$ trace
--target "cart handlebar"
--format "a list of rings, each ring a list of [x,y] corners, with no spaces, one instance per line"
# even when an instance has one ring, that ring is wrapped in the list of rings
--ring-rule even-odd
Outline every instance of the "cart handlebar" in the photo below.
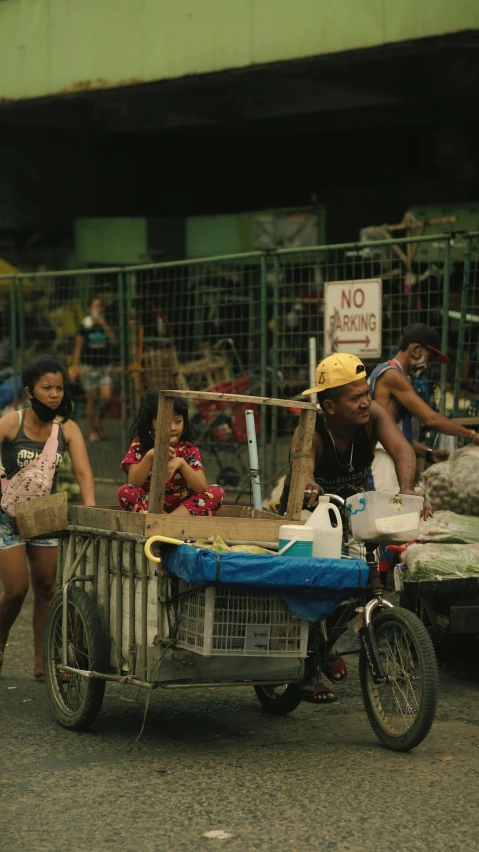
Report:
[[[160,557],[155,556],[152,552],[151,548],[154,543],[159,542],[165,544],[178,545],[182,545],[186,543],[184,541],[169,537],[159,535],[155,535],[150,537],[145,543],[144,547],[144,551],[147,558],[151,561],[156,563],[160,563],[162,561]]]

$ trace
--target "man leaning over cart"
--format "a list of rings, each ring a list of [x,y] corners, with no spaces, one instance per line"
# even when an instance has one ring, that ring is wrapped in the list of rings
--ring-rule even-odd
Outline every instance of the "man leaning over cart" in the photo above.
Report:
[[[351,354],[337,353],[329,356],[319,363],[316,370],[316,385],[304,391],[304,395],[317,393],[319,408],[307,470],[304,507],[312,510],[317,504],[318,495],[322,493],[335,494],[345,499],[354,493],[365,490],[378,441],[391,456],[399,483],[401,494],[415,494],[416,457],[413,449],[388,411],[377,403],[372,401],[365,367],[359,358]],[[333,682],[339,682],[346,677],[346,667],[342,658],[333,653],[323,673]],[[316,684],[311,699],[318,703],[328,703],[335,700],[334,693],[322,684]],[[291,476],[287,475],[280,503],[280,511],[283,515],[287,506]],[[297,429],[292,438],[290,458],[295,455],[297,440]],[[348,542],[351,554],[352,542]]]
[[[376,366],[369,378],[371,397],[388,411],[400,427],[405,437],[413,447],[417,456],[425,458],[428,463],[435,463],[447,460],[449,453],[444,450],[433,450],[413,439],[413,417],[417,418],[424,426],[438,433],[461,437],[477,445],[479,441],[479,434],[433,410],[414,389],[411,380],[419,378],[425,374],[432,363],[449,364],[450,358],[440,350],[441,342],[438,332],[434,328],[417,322],[404,328],[397,354],[389,360]],[[380,492],[395,493],[399,490],[398,478],[388,451],[381,439],[376,448],[370,483],[370,488]],[[380,546],[380,569],[387,570],[394,557]]]
[[[413,417],[417,418],[424,426],[438,433],[464,438],[477,445],[479,441],[479,434],[433,410],[414,389],[411,380],[422,377],[434,361],[447,365],[450,361],[448,356],[440,350],[441,343],[438,332],[433,328],[419,322],[406,327],[402,333],[398,354],[389,360],[376,366],[369,378],[371,397],[387,410],[398,424],[407,440],[412,444],[417,455],[426,459],[429,463],[443,461],[448,458],[448,452],[439,450],[433,450],[413,439]],[[372,468],[375,491],[397,491],[398,482],[390,458],[384,451],[382,445],[377,446]]]

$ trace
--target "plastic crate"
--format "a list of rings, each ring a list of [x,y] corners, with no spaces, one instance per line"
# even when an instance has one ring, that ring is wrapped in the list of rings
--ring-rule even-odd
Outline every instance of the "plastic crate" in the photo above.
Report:
[[[205,656],[231,656],[286,657],[305,658],[307,654],[309,623],[292,616],[287,604],[278,596],[267,593],[246,594],[236,588],[226,587],[222,588],[210,587],[198,590],[180,580],[180,591],[182,595],[192,588],[192,593],[181,598],[180,617],[177,633],[177,646]]]

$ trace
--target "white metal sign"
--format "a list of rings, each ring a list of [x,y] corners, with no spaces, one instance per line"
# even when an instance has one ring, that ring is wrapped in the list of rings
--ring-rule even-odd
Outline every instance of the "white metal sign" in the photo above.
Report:
[[[381,357],[382,279],[349,280],[325,283],[324,330],[324,341],[325,357],[333,352],[351,353],[364,358]]]

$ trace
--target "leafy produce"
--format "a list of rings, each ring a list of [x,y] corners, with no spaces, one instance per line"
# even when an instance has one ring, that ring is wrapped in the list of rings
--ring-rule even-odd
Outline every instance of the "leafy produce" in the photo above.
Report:
[[[422,543],[410,545],[404,555],[408,570],[408,579],[416,581],[438,579],[449,577],[479,576],[479,544],[465,544]]]
[[[419,541],[429,541],[459,543],[472,543],[479,542],[479,517],[464,515],[449,511],[435,511],[434,516],[420,522],[420,530]]]

